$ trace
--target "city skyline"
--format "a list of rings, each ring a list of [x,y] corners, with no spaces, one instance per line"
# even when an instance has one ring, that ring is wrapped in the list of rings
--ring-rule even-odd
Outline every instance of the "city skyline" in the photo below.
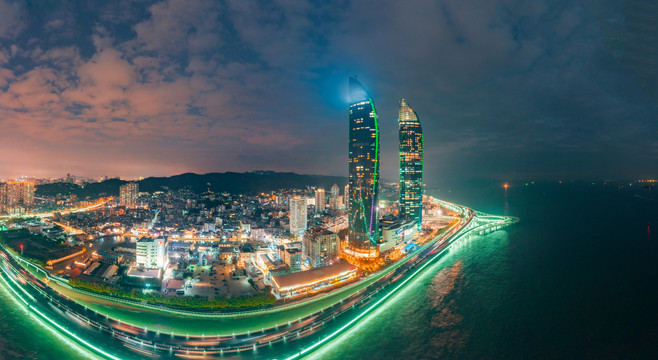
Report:
[[[383,178],[396,179],[396,106],[402,96],[412,99],[415,108],[425,118],[426,155],[440,161],[425,164],[426,183],[436,183],[449,173],[451,178],[538,179],[590,179],[653,178],[658,167],[652,135],[657,131],[655,76],[640,60],[655,61],[649,49],[638,46],[645,39],[631,27],[616,27],[637,5],[619,8],[611,1],[589,1],[551,6],[541,1],[534,5],[514,6],[493,2],[476,6],[461,6],[449,1],[442,5],[417,2],[407,4],[363,2],[315,7],[305,3],[259,7],[242,2],[168,1],[134,3],[130,6],[77,4],[34,7],[0,0],[0,178],[60,176],[61,169],[86,177],[117,176],[128,178],[210,172],[268,170],[343,176],[346,142],[343,121],[348,92],[343,79],[357,73],[378,100],[381,123]],[[387,29],[354,31],[359,28],[375,29],[382,19],[389,19]],[[405,51],[390,52],[390,44],[405,44]],[[638,24],[648,19],[633,17],[632,24]]]
[[[0,358],[140,360],[144,359],[291,360],[431,359],[654,358],[658,355],[658,298],[654,274],[658,256],[655,228],[658,215],[658,0],[511,1],[507,0],[344,0],[325,2],[306,0],[124,0],[104,2],[59,0],[0,0],[0,304]]]

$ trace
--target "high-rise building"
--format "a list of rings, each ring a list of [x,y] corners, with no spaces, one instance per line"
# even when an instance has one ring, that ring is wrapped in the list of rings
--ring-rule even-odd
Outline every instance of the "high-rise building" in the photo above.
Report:
[[[340,189],[337,184],[334,184],[331,188],[330,193],[331,191],[331,197],[335,197],[339,196],[340,190]]]
[[[343,203],[345,204],[349,204],[349,184],[347,186],[346,184],[344,188],[343,199]]]
[[[314,267],[325,266],[331,264],[339,259],[339,239],[337,234],[326,229],[318,228],[312,228],[307,234],[303,242],[302,252],[304,253],[305,258],[309,259],[310,264]]]
[[[0,204],[4,204],[10,206],[21,204],[29,206],[34,204],[35,183],[26,181],[11,181],[0,185]]]
[[[15,205],[19,204],[21,199],[21,186],[19,182],[13,181],[9,181],[11,182],[7,182],[6,199],[6,203],[8,206]]]
[[[290,226],[290,232],[294,235],[299,235],[306,231],[307,227],[307,204],[305,198],[298,197],[294,197],[289,200]]]
[[[137,205],[138,194],[139,188],[138,183],[134,182],[130,182],[120,186],[120,206],[133,207]]]
[[[0,182],[0,213],[4,212],[7,200],[7,184],[5,183]]]
[[[322,188],[318,188],[315,192],[315,206],[316,212],[323,212],[325,209],[325,203],[326,205],[325,198],[325,190]]]
[[[34,204],[35,184],[32,182],[20,182],[20,194],[23,205],[29,206]]]
[[[400,215],[403,219],[415,222],[418,229],[422,229],[422,199],[423,177],[424,147],[424,142],[421,124],[416,113],[403,98],[399,105],[399,187]]]
[[[374,103],[366,90],[355,77],[350,77],[349,82],[350,104],[349,113],[349,246],[358,257],[362,251],[368,252],[375,249],[379,239],[378,212],[380,159],[378,118]]]
[[[339,196],[334,197],[330,198],[329,203],[330,208],[334,210],[342,210],[343,208],[343,197]]]
[[[168,265],[168,254],[166,241],[162,239],[142,238],[136,242],[136,265],[149,269],[159,269],[164,270]]]

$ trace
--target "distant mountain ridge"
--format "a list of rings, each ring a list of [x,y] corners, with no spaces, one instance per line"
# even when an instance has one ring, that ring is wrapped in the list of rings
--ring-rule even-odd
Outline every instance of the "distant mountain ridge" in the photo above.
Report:
[[[200,174],[190,173],[185,173],[168,177],[150,177],[139,181],[139,192],[149,192],[188,189],[198,194],[210,191],[217,193],[225,192],[232,193],[253,193],[268,192],[281,189],[302,188],[309,186],[318,186],[329,190],[333,184],[338,184],[342,188],[347,184],[347,177],[318,175],[307,175],[288,172],[259,171],[241,173],[233,172]],[[70,195],[74,194],[82,198],[105,196],[119,196],[119,187],[130,181],[111,179],[102,182],[85,184],[84,186],[68,183],[59,183],[39,185],[36,189],[36,196]]]

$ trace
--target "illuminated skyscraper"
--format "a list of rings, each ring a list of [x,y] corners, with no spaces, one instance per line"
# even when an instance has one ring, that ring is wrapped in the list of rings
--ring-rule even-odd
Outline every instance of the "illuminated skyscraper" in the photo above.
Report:
[[[315,192],[315,204],[316,212],[323,212],[325,209],[325,202],[326,204],[325,197],[325,190],[321,188],[317,188]]]
[[[293,235],[296,236],[303,234],[307,228],[307,203],[305,198],[300,197],[296,197],[289,200],[290,229],[290,230]]]
[[[350,77],[349,82],[350,103],[349,112],[349,241],[350,248],[358,253],[360,249],[367,251],[376,249],[379,238],[378,214],[379,184],[379,163],[380,159],[378,117],[374,104],[369,94],[355,77]]]
[[[414,221],[419,229],[422,227],[422,194],[424,150],[424,143],[422,129],[419,118],[414,110],[402,99],[399,105],[399,183],[400,209],[400,214],[404,219]]]
[[[122,206],[133,207],[137,205],[137,201],[138,195],[139,190],[138,183],[132,182],[120,186],[120,205]]]

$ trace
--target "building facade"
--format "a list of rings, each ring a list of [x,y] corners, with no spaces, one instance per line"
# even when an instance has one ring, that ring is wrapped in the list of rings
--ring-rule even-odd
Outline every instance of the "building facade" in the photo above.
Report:
[[[30,206],[34,204],[35,186],[36,185],[32,182],[20,182],[21,200],[24,206]]]
[[[339,260],[339,247],[340,247],[338,235],[331,231],[320,228],[314,228],[309,231],[305,237],[302,250],[305,256],[309,261],[312,267],[317,267],[330,265]]]
[[[136,244],[136,262],[137,266],[149,269],[157,269],[164,270],[168,265],[168,254],[167,245],[164,239],[141,238],[143,239],[138,240]]]
[[[7,200],[7,184],[5,183],[0,182],[0,213],[4,212]]]
[[[293,248],[287,248],[281,253],[282,261],[288,265],[291,271],[298,271],[301,269],[302,261],[302,254],[301,250]]]
[[[403,98],[399,104],[399,191],[400,215],[403,219],[415,222],[418,229],[422,229],[422,201],[423,179],[424,147],[424,142],[422,129],[420,121],[416,113]]]
[[[331,188],[330,193],[331,191],[331,197],[338,197],[340,192],[340,189],[338,185],[336,184],[334,184]]]
[[[132,207],[136,206],[138,197],[139,187],[138,183],[132,182],[120,186],[120,206]]]
[[[325,190],[321,188],[319,188],[315,190],[315,208],[318,213],[325,211],[325,206],[326,202],[325,197]]]
[[[329,205],[332,210],[342,210],[343,208],[343,197],[339,196],[334,197],[330,198]]]
[[[34,204],[35,184],[36,183],[24,181],[10,181],[6,183],[0,183],[0,205],[12,206],[21,204],[25,206],[30,206]]]
[[[381,221],[382,234],[382,238],[379,249],[381,253],[383,253],[401,245],[403,245],[413,240],[417,230],[417,226],[415,222],[411,220],[401,219],[397,219],[390,221]]]
[[[358,256],[361,251],[368,252],[375,249],[379,239],[378,212],[380,160],[380,146],[378,118],[374,103],[366,90],[355,77],[350,77],[349,82],[350,103],[349,112],[349,213],[348,217],[349,225],[349,246],[354,255]]]
[[[297,197],[289,199],[290,228],[290,232],[295,236],[299,235],[306,231],[307,227],[307,203],[305,198]]]

